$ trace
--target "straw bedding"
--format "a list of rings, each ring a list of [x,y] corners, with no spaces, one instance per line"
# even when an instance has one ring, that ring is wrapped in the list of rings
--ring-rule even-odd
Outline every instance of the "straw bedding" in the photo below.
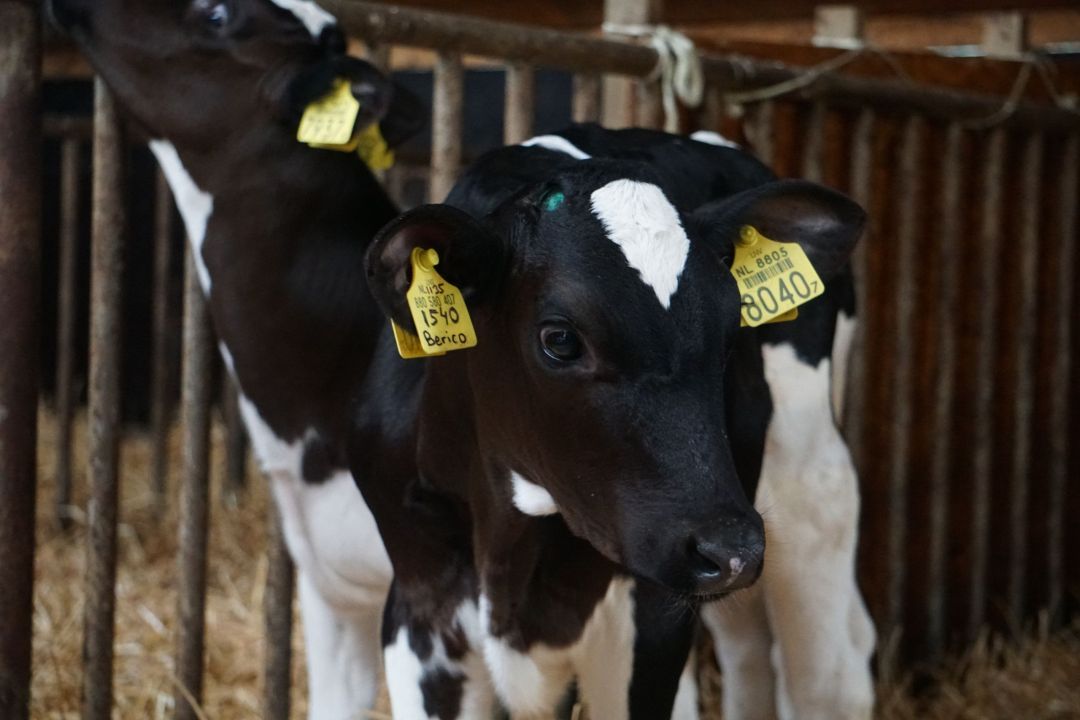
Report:
[[[173,668],[176,560],[176,472],[170,478],[170,507],[159,519],[151,490],[149,439],[133,434],[123,445],[115,663],[115,718],[171,718],[175,684]],[[218,480],[224,473],[223,431],[215,425],[211,469],[214,478],[207,614],[207,670],[200,714],[206,718],[256,718],[260,716],[262,640],[262,589],[267,565],[263,553],[268,496],[266,483],[252,470],[246,494],[237,502],[222,501]],[[877,716],[885,720],[931,719],[1080,720],[1080,623],[1058,633],[1034,632],[1011,644],[987,637],[965,656],[938,670],[932,689],[913,695],[908,677],[881,683]],[[40,423],[40,480],[34,630],[33,718],[64,720],[79,718],[81,691],[86,447],[84,417],[75,425],[73,527],[64,533],[53,522],[55,423],[44,411]],[[704,720],[718,720],[722,680],[707,652],[701,654],[701,691]],[[300,622],[296,616],[292,697],[293,717],[305,716],[306,694]],[[171,468],[179,469],[179,434],[170,438]],[[370,717],[389,717],[384,708]]]

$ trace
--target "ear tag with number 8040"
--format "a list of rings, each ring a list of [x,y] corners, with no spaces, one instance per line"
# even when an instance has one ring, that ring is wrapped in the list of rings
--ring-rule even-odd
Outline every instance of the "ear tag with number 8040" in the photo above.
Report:
[[[801,247],[796,243],[783,243],[774,241],[764,236],[751,225],[741,227],[731,271],[737,283],[742,302],[741,325],[753,327],[768,323],[794,320],[798,315],[798,307],[823,293],[826,288]]]
[[[442,355],[450,351],[473,347],[478,343],[475,331],[461,291],[442,277],[433,267],[439,263],[438,253],[432,249],[414,248],[411,253],[412,279],[406,298],[417,333],[414,337],[394,323],[394,331],[399,353],[404,358]],[[423,354],[415,354],[418,349]]]

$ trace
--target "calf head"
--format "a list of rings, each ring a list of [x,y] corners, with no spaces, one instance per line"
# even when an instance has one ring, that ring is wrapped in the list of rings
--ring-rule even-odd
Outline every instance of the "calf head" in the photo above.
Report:
[[[415,100],[402,90],[396,92],[390,81],[368,63],[345,55],[345,38],[334,18],[310,0],[47,0],[54,22],[70,33],[126,109],[149,134],[195,150],[214,150],[254,127],[277,126],[293,132],[306,105],[328,92],[336,78],[347,78],[361,106],[360,123],[364,126],[380,120],[384,136],[392,146],[417,130],[422,116]]]
[[[707,597],[750,585],[761,572],[765,541],[762,520],[747,499],[735,471],[725,421],[725,364],[739,331],[740,298],[729,268],[740,226],[751,223],[769,237],[802,244],[825,281],[844,264],[862,227],[862,211],[847,198],[807,182],[778,182],[681,215],[641,165],[589,159],[507,202],[481,223],[448,206],[427,206],[403,215],[380,233],[367,256],[369,283],[383,310],[402,327],[414,327],[405,302],[412,247],[434,247],[442,259],[437,269],[466,296],[479,340],[478,347],[431,360],[430,373],[457,371],[467,379],[463,401],[472,408],[479,454],[508,511],[537,515],[560,512],[569,528],[608,558],[679,593]]]

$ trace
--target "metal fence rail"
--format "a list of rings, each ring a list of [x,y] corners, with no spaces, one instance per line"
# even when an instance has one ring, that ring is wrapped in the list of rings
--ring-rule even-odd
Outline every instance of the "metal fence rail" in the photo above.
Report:
[[[1080,452],[1068,442],[1080,429],[1080,379],[1074,367],[1080,347],[1080,322],[1068,311],[1075,298],[1080,121],[1075,113],[1023,103],[1000,126],[973,130],[969,122],[996,113],[1004,99],[829,74],[791,96],[747,104],[740,119],[724,116],[725,95],[796,78],[799,69],[744,58],[707,56],[705,124],[748,142],[780,175],[800,175],[847,191],[870,211],[870,228],[853,261],[859,286],[861,323],[851,366],[845,429],[863,481],[860,580],[880,629],[904,631],[906,657],[926,659],[972,639],[987,621],[1015,628],[1045,607],[1060,621],[1080,578],[1080,528],[1065,519],[1075,516]],[[39,201],[24,174],[41,165],[35,150],[36,66],[35,12],[30,4],[0,0],[0,46],[20,49],[0,58],[0,75],[19,82],[0,82],[0,204],[0,296],[6,315],[0,334],[0,716],[25,718],[29,680],[34,444],[33,358]],[[455,181],[462,159],[465,52],[507,62],[504,141],[517,143],[533,131],[536,66],[565,68],[574,74],[572,113],[575,121],[597,120],[601,114],[601,83],[605,73],[647,78],[657,61],[655,49],[611,40],[359,2],[328,2],[352,32],[376,47],[375,58],[384,66],[391,44],[437,48],[429,195],[439,201]],[[90,424],[92,443],[87,585],[84,717],[108,718],[110,709],[116,552],[120,252],[124,237],[122,140],[108,93],[99,84],[95,116]],[[190,260],[186,273],[181,420],[184,428],[177,641],[176,717],[191,718],[201,697],[209,508],[207,450],[214,343]],[[63,138],[58,389],[58,518],[70,501],[71,348],[75,314],[74,251],[79,190],[77,166],[86,123],[50,118],[45,131]],[[170,424],[167,283],[173,227],[171,200],[159,183],[155,226],[152,401],[153,473],[161,511],[165,512],[166,433]],[[267,627],[264,717],[289,717],[293,572],[276,520],[268,538],[270,561],[264,602]],[[234,402],[226,399],[232,486],[243,477],[243,447]],[[638,84],[635,118],[644,125],[659,123],[658,87],[644,80]],[[403,188],[405,173],[395,168],[386,178],[389,188]]]

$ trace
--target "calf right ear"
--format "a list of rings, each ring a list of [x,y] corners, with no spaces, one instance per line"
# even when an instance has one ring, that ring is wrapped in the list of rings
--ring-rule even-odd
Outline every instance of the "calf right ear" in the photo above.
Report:
[[[508,255],[500,237],[465,212],[447,205],[432,204],[420,207],[405,213],[384,227],[377,235],[366,256],[366,272],[370,290],[384,313],[403,328],[411,330],[414,326],[405,296],[412,281],[411,255],[414,248],[435,249],[439,256],[439,262],[435,269],[441,276],[461,290],[466,303],[471,309],[487,300],[497,289]]]

